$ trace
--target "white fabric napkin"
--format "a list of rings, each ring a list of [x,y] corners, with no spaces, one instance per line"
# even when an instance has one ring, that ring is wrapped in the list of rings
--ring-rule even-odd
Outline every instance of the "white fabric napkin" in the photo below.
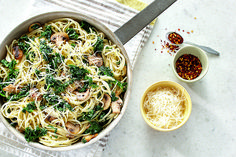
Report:
[[[30,11],[30,16],[32,17],[39,14],[48,12],[53,11],[72,11],[82,13],[95,18],[100,21],[113,31],[114,31],[138,13],[138,11],[118,3],[116,1],[106,0],[35,0],[32,4]],[[29,146],[27,142],[21,141],[15,136],[7,130],[0,120],[0,149],[21,157],[75,157],[100,157],[106,145],[108,139],[108,135],[101,139],[97,142],[87,147],[76,150],[57,152],[50,151],[46,151]],[[125,48],[127,52],[133,69],[139,53],[144,45],[150,34],[153,27],[149,25],[145,28],[126,44],[125,43]]]

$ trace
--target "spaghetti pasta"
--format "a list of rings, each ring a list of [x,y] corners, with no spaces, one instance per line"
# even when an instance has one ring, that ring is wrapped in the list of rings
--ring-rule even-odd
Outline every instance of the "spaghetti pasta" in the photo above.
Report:
[[[68,146],[76,142],[87,142],[92,138],[96,137],[98,133],[110,124],[119,114],[123,101],[124,94],[127,88],[126,61],[118,46],[113,44],[105,35],[94,27],[83,21],[78,22],[69,18],[62,18],[47,23],[42,26],[38,23],[30,25],[29,32],[18,39],[12,41],[11,45],[7,46],[7,54],[5,59],[1,60],[0,69],[1,88],[0,95],[4,98],[4,103],[1,108],[1,112],[5,118],[21,132],[24,133],[27,141],[37,141],[42,144],[47,146],[56,147]],[[104,109],[104,104],[110,105]]]

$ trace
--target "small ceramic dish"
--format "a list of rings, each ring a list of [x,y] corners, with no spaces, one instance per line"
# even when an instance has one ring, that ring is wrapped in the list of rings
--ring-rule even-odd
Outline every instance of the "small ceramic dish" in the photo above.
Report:
[[[141,113],[144,120],[150,127],[158,131],[166,132],[175,130],[179,128],[185,124],[189,118],[191,113],[192,108],[192,104],[190,96],[184,87],[183,87],[179,84],[175,82],[169,81],[161,81],[153,84],[147,88],[142,97],[140,107]],[[150,117],[147,116],[147,109],[144,104],[145,104],[146,98],[149,93],[155,91],[160,88],[173,88],[181,93],[185,99],[184,104],[183,102],[184,109],[180,115],[182,115],[183,119],[178,124],[178,125],[165,129],[167,128],[160,127],[151,122]],[[158,118],[158,122],[160,118]]]
[[[195,82],[203,78],[206,74],[208,70],[209,65],[208,64],[208,58],[205,52],[199,48],[194,46],[186,46],[177,51],[177,52],[173,60],[172,67],[173,70],[176,77],[182,81],[189,83]],[[197,57],[200,61],[202,66],[202,70],[200,74],[200,75],[195,78],[191,80],[186,79],[181,77],[177,72],[176,65],[177,60],[182,56],[186,54],[189,54]]]

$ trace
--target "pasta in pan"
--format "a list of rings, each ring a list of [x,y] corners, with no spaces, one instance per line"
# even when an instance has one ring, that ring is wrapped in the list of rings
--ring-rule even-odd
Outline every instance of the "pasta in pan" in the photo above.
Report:
[[[124,94],[127,88],[126,61],[118,46],[114,45],[104,34],[86,22],[82,21],[78,22],[69,18],[62,18],[47,23],[42,26],[38,23],[31,24],[28,33],[13,41],[7,48],[7,54],[5,59],[1,60],[0,69],[1,88],[0,93],[4,100],[1,110],[3,115],[16,129],[24,134],[27,141],[36,141],[46,146],[57,147],[67,146],[77,142],[87,142],[95,137],[119,115],[122,107]]]

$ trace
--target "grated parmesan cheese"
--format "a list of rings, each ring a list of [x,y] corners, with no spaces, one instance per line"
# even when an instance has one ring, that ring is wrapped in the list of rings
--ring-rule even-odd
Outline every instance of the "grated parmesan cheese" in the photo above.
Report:
[[[176,127],[183,121],[184,117],[184,115],[186,99],[182,92],[174,88],[168,87],[159,87],[153,91],[148,92],[144,101],[144,109],[146,113],[146,116],[151,123],[155,126],[164,129],[168,129]]]

